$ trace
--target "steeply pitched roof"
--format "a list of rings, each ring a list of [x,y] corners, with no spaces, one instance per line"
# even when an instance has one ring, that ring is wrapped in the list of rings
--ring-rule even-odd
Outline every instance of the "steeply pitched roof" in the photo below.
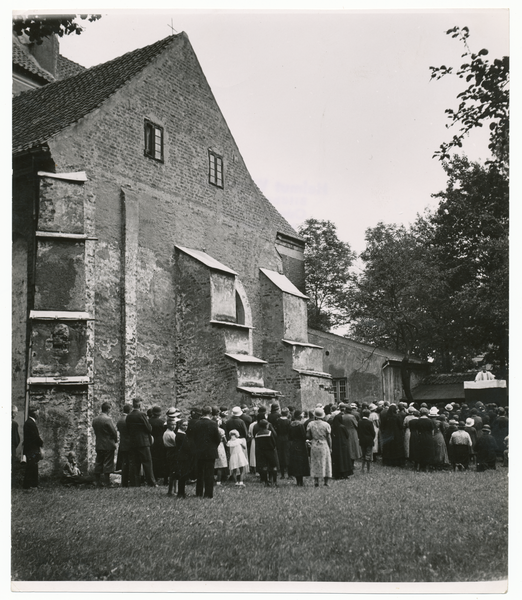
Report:
[[[96,108],[138,73],[177,38],[186,35],[182,33],[177,36],[170,36],[148,46],[125,54],[111,61],[98,65],[76,75],[47,85],[39,89],[22,93],[13,99],[13,152],[17,153],[45,143],[50,138],[88,114]]]
[[[17,38],[13,34],[12,43],[12,56],[13,68],[17,68],[21,71],[26,71],[33,74],[47,82],[54,82],[55,80],[52,74],[41,67],[36,59],[26,50]]]
[[[69,77],[77,75],[79,73],[84,72],[87,68],[59,54],[58,57],[58,66],[57,64],[58,77],[60,80]]]

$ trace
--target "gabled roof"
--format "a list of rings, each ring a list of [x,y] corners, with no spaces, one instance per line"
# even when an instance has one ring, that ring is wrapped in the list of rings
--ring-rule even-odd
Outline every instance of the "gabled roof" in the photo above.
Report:
[[[33,74],[47,82],[54,82],[55,80],[54,76],[40,66],[38,62],[23,46],[17,38],[13,34],[12,41],[12,56],[13,68],[23,72],[26,71]]]
[[[139,73],[157,56],[161,53],[180,36],[186,35],[182,33],[175,36],[170,36],[148,46],[125,54],[111,61],[95,66],[76,75],[31,91],[24,92],[13,99],[13,152],[17,153],[42,144],[65,128],[81,119],[99,106],[127,82]]]

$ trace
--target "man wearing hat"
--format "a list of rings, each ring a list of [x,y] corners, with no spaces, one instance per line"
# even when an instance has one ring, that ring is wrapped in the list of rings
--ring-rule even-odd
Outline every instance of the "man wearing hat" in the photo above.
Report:
[[[26,464],[23,485],[24,490],[37,488],[39,483],[39,472],[38,463],[44,457],[43,446],[43,441],[41,437],[36,423],[39,413],[38,407],[30,407],[28,413],[28,417],[24,424],[23,431],[23,453],[26,457]]]
[[[213,498],[214,476],[214,465],[215,461],[218,457],[218,447],[221,442],[221,437],[216,420],[212,420],[211,415],[212,410],[210,406],[206,406],[201,409],[202,417],[194,423],[191,434],[194,442],[195,455],[197,462],[197,470],[196,497]]]
[[[273,402],[271,405],[271,409],[269,414],[267,418],[268,422],[275,428],[275,425],[278,419],[281,417],[280,406],[278,402]]]
[[[483,425],[482,431],[483,435],[478,440],[476,446],[476,451],[477,471],[482,472],[488,470],[496,470],[497,448],[497,444],[494,437],[491,434],[491,430],[490,426],[486,424],[487,425]]]
[[[245,439],[247,438],[247,428],[245,422],[241,418],[243,411],[239,406],[234,406],[231,412],[231,416],[226,422],[224,428],[226,433],[227,439],[230,439],[230,431],[235,429],[239,432],[239,437]]]
[[[139,487],[140,483],[140,471],[142,465],[147,484],[151,487],[158,487],[153,472],[151,452],[152,428],[147,418],[146,414],[141,411],[141,402],[137,399],[134,403],[134,407],[127,417],[126,423],[129,434],[130,444],[130,485]]]

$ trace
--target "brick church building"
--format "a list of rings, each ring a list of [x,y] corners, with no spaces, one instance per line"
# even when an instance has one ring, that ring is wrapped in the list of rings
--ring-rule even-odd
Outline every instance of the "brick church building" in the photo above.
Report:
[[[193,406],[268,403],[275,399],[296,407],[308,408],[331,401],[331,376],[323,371],[322,348],[308,342],[306,297],[304,293],[303,241],[254,184],[185,33],[180,33],[68,77],[50,79],[44,86],[13,97],[13,266],[12,383],[13,403],[20,407],[35,403],[41,407],[41,425],[45,439],[53,446],[48,467],[57,466],[65,450],[75,449],[83,462],[92,456],[91,421],[103,401],[111,401],[116,411],[139,398],[145,405],[174,406],[187,410]]]
[[[399,355],[308,328],[302,239],[260,191],[250,175],[186,35],[182,32],[88,70],[59,55],[57,39],[46,39],[40,48],[13,37],[12,403],[19,408],[19,423],[32,403],[40,407],[39,425],[48,450],[41,471],[57,471],[67,450],[76,450],[85,469],[93,460],[93,433],[90,423],[104,401],[111,401],[116,412],[140,398],[145,406],[178,407],[185,411],[204,404],[223,406],[266,404],[278,399],[284,405],[308,410],[335,401],[396,401],[401,398]],[[425,374],[425,364],[413,361],[413,386]]]

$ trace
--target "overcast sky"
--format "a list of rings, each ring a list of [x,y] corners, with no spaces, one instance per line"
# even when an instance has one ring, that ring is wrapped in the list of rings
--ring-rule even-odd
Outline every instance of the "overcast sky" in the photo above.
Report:
[[[61,54],[87,67],[104,62],[169,35],[171,31],[187,33],[209,83],[255,182],[294,228],[310,217],[332,220],[337,226],[340,238],[350,243],[358,253],[364,249],[364,231],[381,221],[408,223],[432,203],[431,194],[444,189],[446,178],[439,162],[431,157],[440,144],[452,136],[444,110],[457,105],[456,95],[464,88],[462,80],[445,79],[431,82],[429,66],[462,65],[463,46],[444,32],[456,25],[469,27],[471,51],[488,48],[492,58],[509,54],[509,10],[503,9],[453,11],[448,9],[441,11],[250,11],[120,11],[104,14],[100,21],[87,25],[86,32],[61,39]],[[470,158],[487,158],[487,139],[479,134],[471,138],[465,149]]]

